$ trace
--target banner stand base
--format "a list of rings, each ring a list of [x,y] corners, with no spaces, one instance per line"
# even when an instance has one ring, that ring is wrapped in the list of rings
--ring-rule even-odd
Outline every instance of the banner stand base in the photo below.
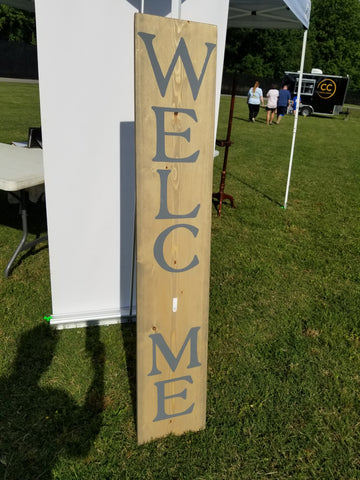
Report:
[[[79,328],[96,325],[99,326],[106,326],[121,323],[132,323],[136,321],[136,309],[132,308],[123,308],[119,310],[105,310],[98,312],[86,312],[70,314],[56,315],[55,314],[51,316],[50,325],[57,329],[62,329]]]

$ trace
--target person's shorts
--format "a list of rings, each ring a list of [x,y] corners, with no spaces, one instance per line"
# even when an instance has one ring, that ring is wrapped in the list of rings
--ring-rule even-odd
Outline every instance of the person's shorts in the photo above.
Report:
[[[278,106],[277,108],[277,112],[278,116],[284,116],[287,112],[287,106]]]
[[[266,107],[266,111],[268,111],[275,112],[276,111],[276,107],[274,108]]]

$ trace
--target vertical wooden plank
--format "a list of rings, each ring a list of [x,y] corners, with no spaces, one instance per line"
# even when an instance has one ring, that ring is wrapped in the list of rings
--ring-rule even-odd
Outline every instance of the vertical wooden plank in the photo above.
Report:
[[[213,157],[214,145],[214,121],[217,31],[216,26],[140,14],[135,16],[135,81],[137,248],[137,354],[138,442],[142,443],[170,433],[180,434],[186,431],[205,428],[210,244]]]

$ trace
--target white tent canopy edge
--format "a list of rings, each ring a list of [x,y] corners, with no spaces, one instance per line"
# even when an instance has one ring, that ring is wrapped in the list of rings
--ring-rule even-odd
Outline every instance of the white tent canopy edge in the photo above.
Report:
[[[258,0],[254,1],[248,0],[230,0],[229,6],[228,23],[228,28],[260,28],[258,29],[270,28],[281,29],[308,28],[309,24],[311,5],[311,0]]]
[[[311,9],[311,0],[259,0],[255,1],[247,0],[230,0],[228,19],[228,28],[257,28],[261,29],[268,28],[287,29],[304,28],[303,42],[299,74],[299,85],[302,85],[303,72],[307,40],[307,34],[309,26]],[[286,210],[287,206],[290,184],[297,130],[299,109],[297,109],[295,114],[287,180],[284,204],[283,206]]]
[[[229,4],[228,27],[243,28],[299,28],[304,27],[308,30],[310,16],[311,4],[311,0],[230,0]],[[0,3],[16,8],[31,11],[35,11],[34,0],[4,0]],[[177,10],[179,12],[178,16],[181,17],[181,4],[185,0],[173,0],[173,4]],[[144,0],[142,0],[142,5],[144,4]]]

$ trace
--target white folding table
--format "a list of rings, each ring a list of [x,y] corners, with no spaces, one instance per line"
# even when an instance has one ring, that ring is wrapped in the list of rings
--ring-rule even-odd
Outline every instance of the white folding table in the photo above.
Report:
[[[27,212],[27,200],[26,189],[35,186],[40,185],[44,183],[43,163],[42,150],[37,148],[21,148],[6,144],[0,143],[0,189],[14,194],[18,199],[20,203],[20,211],[22,222],[23,235],[5,270],[5,277],[8,277],[14,262],[18,255],[23,251],[31,248],[39,243],[47,240],[47,235],[35,239],[26,243],[28,233]]]

